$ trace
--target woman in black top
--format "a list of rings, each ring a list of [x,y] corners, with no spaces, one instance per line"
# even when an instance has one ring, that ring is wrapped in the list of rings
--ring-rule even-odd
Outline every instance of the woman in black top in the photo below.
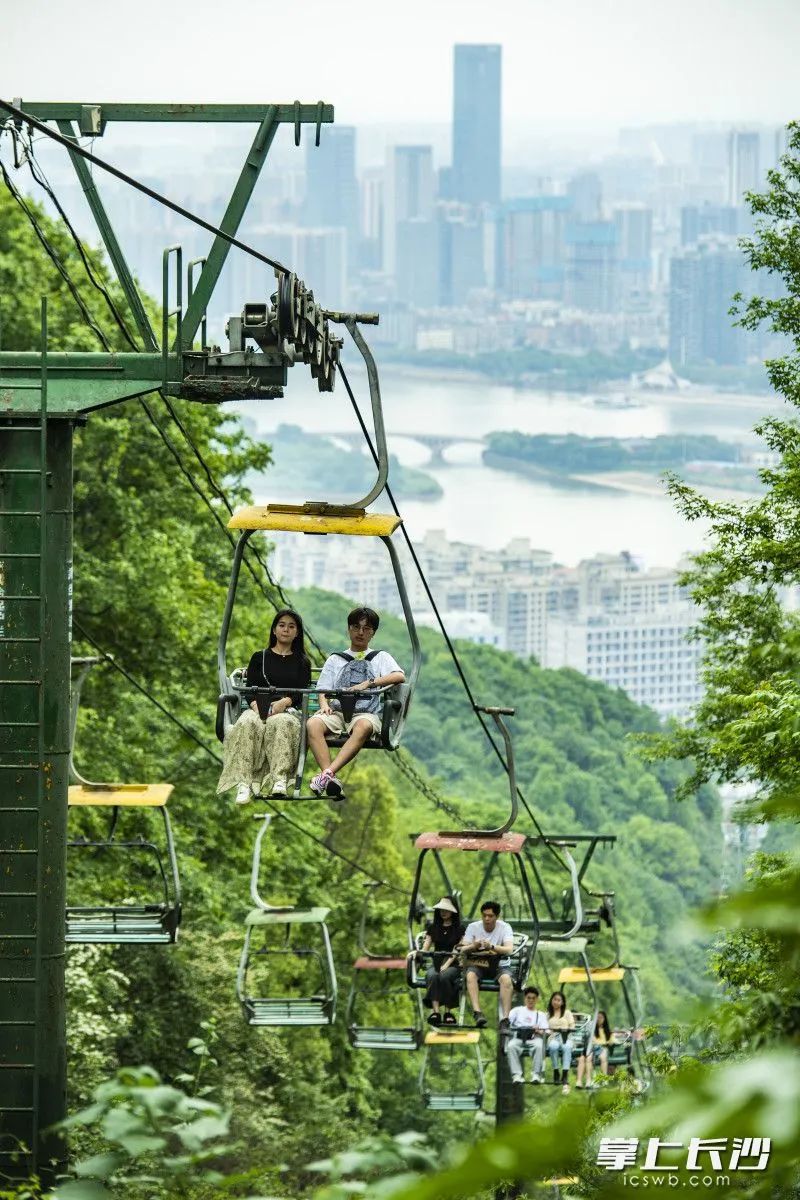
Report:
[[[433,1026],[457,1024],[455,1014],[451,1011],[457,1007],[459,1000],[459,969],[456,950],[464,935],[464,928],[457,906],[452,897],[443,897],[434,907],[432,920],[427,926],[422,952],[433,951],[433,961],[426,974],[427,989],[424,1003],[433,1010],[427,1019]],[[446,1011],[442,1018],[441,1007]]]
[[[271,625],[268,646],[251,657],[247,670],[247,684],[252,687],[269,687],[287,691],[266,702],[261,699],[261,716],[255,698],[227,733],[223,748],[224,766],[217,789],[218,794],[236,786],[236,804],[247,804],[254,794],[287,796],[288,779],[295,771],[300,741],[299,694],[294,690],[310,688],[311,668],[304,650],[304,634],[302,620],[294,610],[282,609],[277,613]]]

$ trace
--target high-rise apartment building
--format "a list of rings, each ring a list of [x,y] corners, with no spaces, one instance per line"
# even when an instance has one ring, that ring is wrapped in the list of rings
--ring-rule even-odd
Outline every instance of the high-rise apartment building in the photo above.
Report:
[[[355,127],[331,125],[324,129],[319,146],[315,146],[312,138],[306,143],[306,192],[304,208],[304,222],[311,227],[342,227],[347,233],[347,257],[350,265],[355,266],[358,249],[360,208],[359,188],[356,173],[356,131]]]
[[[700,238],[696,245],[687,248],[671,260],[669,303],[669,356],[674,369],[690,364],[712,363],[722,365],[735,365],[744,363],[753,346],[753,338],[734,326],[729,311],[735,292],[752,290],[753,278],[735,238],[707,236]]]
[[[361,213],[359,266],[368,270],[380,270],[382,265],[383,249],[384,201],[385,173],[382,168],[370,168],[364,171],[361,180]]]
[[[619,292],[618,252],[618,229],[613,221],[576,222],[569,226],[566,233],[568,250],[567,283],[567,299],[574,307],[594,312],[614,312],[618,304]]]
[[[431,145],[400,145],[389,148],[384,192],[383,251],[383,269],[388,275],[395,276],[397,264],[397,227],[399,223],[412,220],[432,221],[434,214],[434,185],[433,152]]]
[[[728,193],[727,200],[729,205],[739,205],[743,203],[743,196],[746,191],[758,191],[761,185],[760,164],[760,136],[758,132],[737,131],[733,129],[728,136]]]
[[[581,221],[595,221],[600,219],[602,202],[602,184],[599,176],[593,172],[583,172],[571,178],[567,185],[567,194],[572,202],[572,207],[575,219]]]
[[[700,698],[699,665],[702,649],[686,636],[697,620],[696,610],[678,582],[677,571],[662,569],[644,570],[628,555],[599,555],[568,569],[554,564],[550,553],[532,548],[529,539],[516,538],[498,552],[448,540],[441,531],[429,531],[416,547],[419,561],[447,625],[455,635],[498,646],[526,659],[533,657],[549,668],[570,667],[614,687],[623,688],[631,697],[665,715],[686,716]],[[277,535],[274,567],[284,584],[293,587],[323,583],[353,600],[397,613],[401,610],[394,580],[383,557],[368,546],[350,547],[302,543]],[[408,570],[410,599],[421,623],[434,619],[417,573]],[[400,548],[404,567],[408,555]]]
[[[628,203],[614,206],[613,218],[617,233],[619,272],[623,296],[642,295],[650,292],[652,280],[652,239],[653,217],[652,209],[642,203]]]
[[[572,209],[572,201],[568,197],[548,195],[510,200],[503,205],[504,229],[504,288],[510,299],[561,299],[564,294],[566,270],[566,228]]]
[[[499,203],[501,193],[501,45],[461,44],[454,47],[453,125],[451,198],[475,205]]]
[[[471,292],[486,286],[487,276],[485,261],[484,222],[471,206],[453,202],[438,204],[439,282],[439,303],[444,306],[457,307],[465,305]]]

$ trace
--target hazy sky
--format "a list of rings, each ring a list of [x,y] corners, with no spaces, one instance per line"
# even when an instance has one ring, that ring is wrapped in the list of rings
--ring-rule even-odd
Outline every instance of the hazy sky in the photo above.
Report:
[[[800,0],[402,0],[390,6],[383,0],[297,0],[291,4],[268,0],[218,4],[207,0],[26,0],[0,0],[4,16],[0,46],[0,95],[35,100],[317,101],[333,102],[338,122],[447,122],[450,116],[453,42],[499,41],[503,46],[504,121],[538,132],[557,127],[613,127],[657,121],[692,120],[781,123],[800,114],[797,61],[800,50]]]

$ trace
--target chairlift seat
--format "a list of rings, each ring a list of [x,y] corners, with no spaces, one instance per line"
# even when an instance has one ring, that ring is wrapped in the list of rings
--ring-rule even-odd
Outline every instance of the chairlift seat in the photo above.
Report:
[[[227,528],[253,531],[260,530],[320,535],[338,534],[348,536],[390,537],[403,521],[393,514],[386,515],[371,513],[324,515],[310,512],[288,512],[269,506],[252,505],[238,509],[229,519]]]
[[[420,1047],[420,1031],[412,1027],[396,1028],[387,1027],[351,1026],[348,1032],[350,1043],[354,1049],[404,1051],[414,1052]]]
[[[386,958],[362,956],[357,959],[353,965],[353,970],[400,970],[405,972],[407,960],[404,958]]]
[[[165,806],[173,790],[173,784],[100,784],[95,786],[71,785],[68,789],[68,806],[73,807],[161,807]]]
[[[254,1026],[318,1026],[331,1024],[331,1002],[329,998],[323,997],[289,998],[259,998],[245,997],[242,1002],[243,1010],[248,1024]]]
[[[537,944],[537,951],[557,953],[575,954],[579,954],[584,952],[588,943],[586,938],[580,937],[575,937],[562,940],[554,939],[540,938]],[[583,968],[574,968],[577,970],[583,970]],[[585,981],[585,973],[582,980]]]
[[[176,940],[180,914],[179,910],[166,905],[122,905],[113,907],[71,907],[67,909],[65,941],[70,944],[171,944]]]
[[[251,910],[245,918],[245,925],[250,926],[272,926],[286,924],[322,924],[330,913],[330,909],[326,907],[317,907],[306,910],[297,910],[292,908],[264,910],[259,908]]]
[[[625,970],[621,967],[610,967],[606,968],[590,968],[591,981],[595,983],[618,982],[624,980]],[[580,984],[589,982],[586,970],[583,966],[562,968],[559,974],[559,984]]]
[[[425,1045],[476,1045],[480,1040],[480,1030],[474,1029],[438,1029],[427,1032],[424,1039]]]

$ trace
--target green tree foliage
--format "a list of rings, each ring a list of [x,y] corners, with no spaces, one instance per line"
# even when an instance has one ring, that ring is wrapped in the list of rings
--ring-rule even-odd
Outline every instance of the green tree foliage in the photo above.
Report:
[[[519,466],[526,465],[550,472],[638,470],[659,471],[698,460],[725,463],[738,462],[741,448],[710,435],[683,434],[663,435],[647,438],[588,437],[576,434],[547,434],[527,435],[518,431],[489,433],[484,458],[493,465],[503,466],[503,461]]]

